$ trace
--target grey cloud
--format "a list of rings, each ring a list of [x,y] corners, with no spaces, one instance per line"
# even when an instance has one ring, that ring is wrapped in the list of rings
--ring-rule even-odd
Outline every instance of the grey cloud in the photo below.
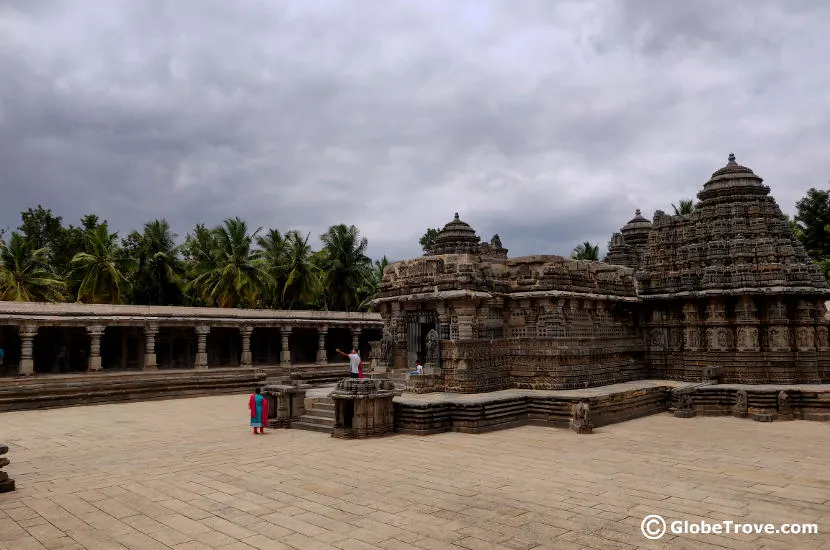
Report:
[[[583,239],[604,244],[638,206],[646,215],[694,194],[731,151],[766,179],[785,212],[809,187],[823,185],[829,174],[830,111],[826,110],[830,73],[822,59],[830,44],[824,27],[830,8],[821,2],[695,2],[482,1],[230,3],[217,0],[132,2],[124,0],[78,0],[61,2],[0,2],[0,164],[2,169],[0,225],[18,226],[20,210],[41,203],[72,222],[92,210],[125,232],[155,217],[166,217],[182,237],[197,222],[212,224],[238,214],[252,225],[309,231],[314,239],[332,223],[354,223],[367,234],[372,255],[401,259],[419,254],[418,238],[427,227],[442,226],[458,210],[486,239],[498,231],[512,254],[567,253]]]

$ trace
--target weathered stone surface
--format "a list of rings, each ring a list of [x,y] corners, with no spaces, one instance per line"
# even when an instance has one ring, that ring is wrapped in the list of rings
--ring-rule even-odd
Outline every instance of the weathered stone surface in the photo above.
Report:
[[[349,378],[344,378],[338,383],[336,388],[329,396],[335,404],[335,425],[331,436],[346,439],[376,437],[393,433],[394,429],[394,417],[393,400],[395,393],[394,384],[384,380]]]
[[[553,389],[592,387],[646,378],[699,382],[762,384],[803,384],[830,383],[830,333],[825,304],[830,292],[825,279],[797,239],[762,179],[730,156],[727,165],[713,173],[698,195],[699,201],[693,214],[670,216],[658,211],[652,223],[639,213],[612,237],[606,263],[581,261],[552,256],[508,258],[499,238],[485,246],[471,227],[456,216],[440,233],[435,245],[425,257],[394,263],[385,270],[376,306],[384,322],[383,355],[393,355],[378,372],[391,376],[411,371],[415,359],[430,361],[439,348],[440,377],[423,384],[435,391],[466,393],[494,391],[510,388]],[[425,390],[412,383],[413,392]]]
[[[0,468],[2,468],[8,465],[10,462],[9,458],[5,457],[0,457]]]
[[[592,433],[593,425],[590,418],[590,408],[587,401],[581,401],[573,406],[573,411],[569,426],[571,430],[579,434],[588,434]]]

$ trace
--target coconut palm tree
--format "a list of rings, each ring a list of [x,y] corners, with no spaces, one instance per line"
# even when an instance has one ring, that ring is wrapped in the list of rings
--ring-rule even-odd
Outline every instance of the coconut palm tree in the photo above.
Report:
[[[261,228],[249,234],[246,222],[238,217],[231,219],[226,219],[223,224],[213,230],[213,250],[197,247],[197,257],[194,267],[194,276],[187,288],[193,290],[197,296],[206,302],[223,307],[251,306],[256,305],[261,292],[268,288],[271,281],[267,268],[258,251],[253,249],[252,245]],[[204,244],[210,245],[210,241],[203,236]]]
[[[371,276],[367,283],[367,285],[359,291],[359,293],[361,300],[359,308],[363,309],[368,307],[368,302],[376,297],[379,293],[384,271],[390,264],[386,256],[383,256],[381,260],[375,260],[371,270]]]
[[[64,299],[65,282],[51,270],[48,264],[48,251],[46,247],[34,249],[23,236],[13,231],[7,243],[0,239],[0,300],[13,301],[55,302]]]
[[[286,280],[286,270],[288,262],[289,240],[287,236],[283,236],[278,230],[272,229],[263,236],[257,238],[257,243],[261,249],[261,254],[271,279],[270,285],[263,297],[263,302],[271,307],[281,307],[283,292]]]
[[[358,228],[353,225],[338,224],[329,228],[320,238],[323,244],[322,257],[325,274],[325,290],[332,308],[348,311],[360,303],[359,291],[372,284],[372,260],[365,254],[368,244],[368,240],[360,235]]]
[[[284,263],[282,268],[285,278],[282,294],[282,303],[291,309],[300,304],[311,305],[320,297],[322,273],[319,263],[315,258],[311,247],[308,243],[309,233],[304,238],[297,230],[291,230],[286,233],[285,237],[286,247]]]
[[[118,245],[118,232],[109,233],[108,224],[104,223],[84,232],[84,251],[76,254],[70,263],[69,278],[76,290],[75,295],[78,302],[106,304],[121,304],[131,288],[127,277],[134,265],[134,260],[124,253]]]
[[[684,199],[679,201],[679,206],[672,204],[674,211],[675,215],[687,215],[693,213],[695,209],[694,201],[690,199]]]
[[[582,260],[599,261],[599,245],[592,245],[590,242],[586,241],[576,247],[575,247],[571,255],[571,259]]]
[[[175,244],[176,235],[172,231],[167,221],[162,219],[145,223],[142,233],[133,232],[129,237],[136,244],[132,251],[137,264],[133,284],[133,300],[138,303],[152,305],[180,305],[183,297],[184,268],[179,257],[181,247]]]

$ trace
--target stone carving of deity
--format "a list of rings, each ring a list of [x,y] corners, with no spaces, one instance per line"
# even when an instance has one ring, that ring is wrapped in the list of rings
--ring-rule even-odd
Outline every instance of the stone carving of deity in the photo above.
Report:
[[[778,413],[786,415],[791,414],[791,410],[787,393],[784,391],[780,391],[778,395]]]
[[[662,348],[664,344],[664,335],[662,329],[652,329],[650,336],[650,343],[653,348]]]
[[[700,336],[699,329],[695,328],[687,328],[685,332],[685,345],[686,349],[693,350],[698,350],[700,347]]]
[[[799,327],[796,332],[796,336],[797,348],[800,350],[808,350],[815,347],[814,329],[811,327]]]
[[[427,334],[426,349],[427,347],[426,360],[426,364],[437,365],[440,361],[440,338],[438,333],[435,329],[431,329]]]
[[[709,349],[714,349],[712,350],[718,349],[718,342],[716,336],[716,330],[710,327],[706,329],[706,337]]]
[[[581,401],[574,406],[573,418],[575,422],[586,422],[590,420],[590,411],[588,403],[584,401]]]
[[[758,341],[758,329],[754,327],[739,326],[737,329],[737,346],[739,350],[746,351],[750,351],[757,350],[759,346]]]
[[[732,348],[732,335],[730,330],[726,328],[719,328],[718,331],[718,348],[727,350]]]
[[[819,349],[826,349],[830,344],[828,341],[828,328],[825,326],[817,326],[816,329],[816,344]]]
[[[789,343],[789,335],[787,327],[777,326],[773,326],[769,328],[769,345],[772,350],[786,350],[790,348]]]
[[[394,359],[394,350],[395,344],[394,339],[389,331],[384,330],[381,342],[380,359],[388,365],[391,365]]]
[[[733,416],[741,418],[745,418],[748,414],[748,399],[747,394],[745,390],[739,390],[736,394],[736,403],[733,405],[732,410]]]

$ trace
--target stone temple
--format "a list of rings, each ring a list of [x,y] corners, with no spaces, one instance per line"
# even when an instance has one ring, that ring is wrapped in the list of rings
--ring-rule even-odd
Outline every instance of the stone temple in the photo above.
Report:
[[[383,340],[372,345],[376,371],[390,376],[412,370],[416,358],[426,365],[424,376],[408,376],[409,391],[473,393],[511,389],[559,390],[585,388],[645,379],[697,382],[716,380],[723,384],[830,384],[830,347],[825,309],[830,287],[793,232],[762,178],[730,156],[727,165],[714,172],[698,194],[696,210],[690,215],[668,215],[658,210],[650,222],[639,213],[612,236],[605,262],[579,261],[548,254],[510,258],[497,235],[485,243],[458,215],[443,228],[426,256],[393,264],[384,273],[380,296],[375,302],[384,322]]]

